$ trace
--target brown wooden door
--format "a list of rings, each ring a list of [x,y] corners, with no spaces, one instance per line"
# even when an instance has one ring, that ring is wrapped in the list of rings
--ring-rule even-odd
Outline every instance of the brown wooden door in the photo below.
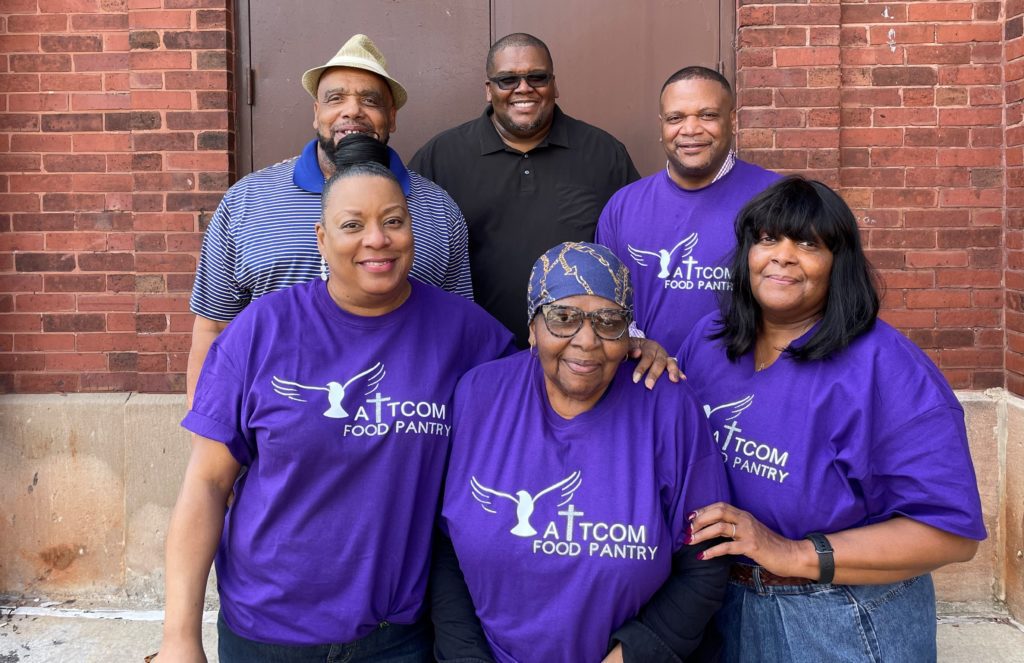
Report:
[[[477,116],[484,107],[484,61],[490,42],[510,32],[529,32],[544,40],[552,50],[559,87],[561,107],[572,116],[604,128],[624,142],[642,175],[650,174],[665,164],[658,142],[657,99],[661,83],[676,69],[691,64],[719,67],[732,79],[734,18],[733,2],[718,0],[387,0],[305,0],[283,3],[260,0],[239,0],[238,51],[238,175],[295,155],[312,136],[312,101],[300,85],[301,72],[327,61],[353,33],[366,32],[388,58],[389,72],[409,89],[409,103],[398,113],[398,129],[390,143],[407,161],[419,146],[439,131]],[[251,82],[252,105],[246,104]]]
[[[298,154],[302,146],[314,137],[312,99],[301,86],[301,73],[330,59],[351,35],[362,32],[371,37],[388,60],[388,71],[409,91],[409,102],[398,112],[397,129],[389,142],[405,160],[438,131],[476,115],[483,109],[483,62],[490,43],[488,3],[481,0],[453,0],[442,2],[413,0],[300,0],[293,2],[274,2],[266,0],[239,0],[239,123],[238,176]],[[247,107],[246,66],[252,70],[253,104]]]
[[[724,17],[728,20],[726,33],[730,56],[722,67],[732,81],[734,69],[731,45],[733,34],[733,16],[723,17],[721,3],[732,9],[732,2],[689,0],[494,0],[491,26],[497,38],[512,32],[528,32],[545,41],[552,52],[559,89],[559,104],[566,113],[607,130],[625,144],[642,176],[664,167],[665,157],[659,145],[658,96],[663,81],[676,70],[695,63],[715,69],[723,59],[720,35]]]

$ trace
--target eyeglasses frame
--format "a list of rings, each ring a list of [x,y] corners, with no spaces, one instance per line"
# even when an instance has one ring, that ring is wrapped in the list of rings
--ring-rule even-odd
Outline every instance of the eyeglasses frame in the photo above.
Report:
[[[607,307],[588,312],[584,311],[578,307],[555,304],[545,304],[540,307],[541,314],[545,327],[550,334],[558,338],[573,338],[582,328],[584,323],[589,320],[595,336],[601,340],[614,341],[620,340],[624,335],[628,333],[633,313],[632,309]],[[547,317],[547,312],[555,308],[575,310],[581,315],[579,326],[570,334],[562,334],[554,332],[550,327]],[[598,332],[595,322],[598,315],[608,311],[621,312],[626,314],[626,325],[617,337],[611,338],[603,336]]]

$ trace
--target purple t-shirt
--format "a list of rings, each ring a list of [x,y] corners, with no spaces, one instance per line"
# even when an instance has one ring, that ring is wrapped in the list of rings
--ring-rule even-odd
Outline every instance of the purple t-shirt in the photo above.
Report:
[[[679,363],[703,404],[724,461],[735,506],[750,512],[770,529],[795,540],[813,532],[834,532],[880,522],[899,514],[963,537],[982,539],[986,537],[973,467],[968,447],[962,408],[938,369],[918,348],[883,320],[828,360],[797,362],[785,354],[763,371],[755,371],[751,352],[730,363],[721,342],[706,339],[717,327],[714,313],[699,321],[679,352]],[[794,343],[805,343],[817,325]]]
[[[682,546],[689,510],[726,497],[724,474],[703,415],[688,386],[660,380],[653,391],[631,381],[632,365],[623,364],[603,398],[593,409],[570,420],[561,419],[549,406],[539,361],[525,351],[470,371],[455,390],[451,459],[446,479],[441,525],[450,535],[475,607],[497,661],[598,662],[605,654],[611,633],[636,614],[670,575],[672,554]]]
[[[410,297],[396,310],[378,317],[360,317],[344,311],[333,302],[323,281],[315,280],[264,296],[246,308],[215,341],[203,366],[193,405],[182,425],[199,435],[225,443],[235,459],[249,469],[236,483],[216,559],[222,613],[230,629],[249,639],[277,644],[302,645],[350,641],[368,634],[382,621],[409,624],[418,618],[424,598],[430,547],[451,424],[451,396],[458,378],[472,367],[511,351],[511,334],[473,302],[413,280]]]
[[[752,198],[778,179],[779,175],[738,159],[733,168],[723,178],[699,190],[685,190],[674,183],[664,170],[620,189],[607,203],[598,222],[595,241],[609,247],[629,267],[633,280],[635,320],[639,328],[670,351],[677,349],[698,319],[717,308],[717,293],[730,288],[728,260],[735,247],[734,221],[739,210]]]

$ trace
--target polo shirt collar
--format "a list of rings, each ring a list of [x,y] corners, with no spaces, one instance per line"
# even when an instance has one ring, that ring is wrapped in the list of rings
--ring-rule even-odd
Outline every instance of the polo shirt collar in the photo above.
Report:
[[[481,156],[505,150],[516,151],[508,147],[502,140],[492,122],[493,108],[488,105],[480,121],[479,141]],[[533,149],[544,147],[551,145],[561,147],[568,148],[570,144],[564,115],[556,103],[553,113],[552,124],[546,138]]]
[[[293,173],[293,183],[298,187],[308,192],[320,194],[323,190],[324,180],[317,157],[317,140],[313,139],[307,144],[298,158]],[[397,179],[405,195],[409,196],[410,186],[410,174],[398,154],[392,148],[388,147],[389,159],[389,168]]]

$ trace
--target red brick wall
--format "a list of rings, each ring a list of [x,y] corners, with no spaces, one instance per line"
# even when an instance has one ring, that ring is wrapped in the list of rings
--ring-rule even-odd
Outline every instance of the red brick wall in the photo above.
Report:
[[[120,391],[182,391],[191,322],[187,304],[203,220],[216,205],[230,178],[232,145],[231,0],[4,0],[0,28],[0,143],[0,379],[0,390],[26,392]]]
[[[1004,385],[1004,171],[1002,2],[836,2],[741,2],[738,12],[739,143],[742,155],[763,165],[785,171],[808,172],[839,189],[858,217],[869,254],[887,284],[882,317],[903,330],[937,362],[955,388],[978,389]],[[1020,355],[1010,351],[1005,360],[1020,376],[1024,371]],[[1009,312],[1017,331],[1024,331],[1024,320]],[[1020,150],[1021,138],[1011,129],[1006,135]],[[1007,76],[1019,70],[1020,63],[1007,66]],[[1010,380],[1020,394],[1022,383],[1016,377]],[[1007,44],[1007,60],[1015,48],[1012,41]],[[1011,191],[1007,202],[1020,204]],[[1019,338],[1010,345],[1024,350]]]
[[[1004,52],[1006,147],[1005,161],[1006,185],[1006,211],[1005,234],[1006,262],[1005,280],[1006,290],[1006,352],[1005,357],[1007,388],[1018,394],[1024,395],[1024,120],[1021,103],[1024,98],[1024,13],[1024,0],[1011,0],[1005,3]]]
[[[4,0],[0,26],[0,241],[0,390],[25,392],[133,390],[181,391],[191,322],[186,305],[203,225],[229,181],[233,146],[231,0]],[[883,317],[905,331],[935,359],[955,387],[978,389],[1005,384],[1024,395],[1024,166],[1022,0],[881,3],[858,1],[738,2],[737,71],[741,155],[780,171],[808,173],[840,188],[860,220],[866,245],[888,284]]]

